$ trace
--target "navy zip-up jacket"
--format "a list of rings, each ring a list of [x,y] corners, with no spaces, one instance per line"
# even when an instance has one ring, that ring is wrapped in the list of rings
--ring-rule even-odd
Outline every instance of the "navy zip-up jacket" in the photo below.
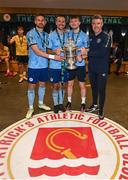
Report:
[[[90,36],[90,45],[88,55],[89,60],[89,64],[88,69],[89,67],[89,72],[104,73],[108,72],[108,68],[109,58],[110,52],[111,40],[110,36],[106,33],[102,31],[101,33],[97,35],[93,34],[94,35]]]

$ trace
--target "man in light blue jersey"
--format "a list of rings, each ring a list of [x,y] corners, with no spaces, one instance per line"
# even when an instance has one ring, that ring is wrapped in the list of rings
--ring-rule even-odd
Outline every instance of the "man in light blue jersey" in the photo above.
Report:
[[[53,86],[52,97],[53,95],[54,107],[54,112],[57,113],[60,111],[64,112],[65,110],[64,105],[63,107],[64,93],[64,84],[67,80],[65,66],[65,62],[63,61],[58,61],[51,59],[50,60],[50,69],[49,74],[50,82],[51,82]],[[54,31],[50,33],[49,38],[49,48],[57,55],[65,56],[64,55],[64,51],[63,53],[64,47],[64,45],[67,39],[68,34],[65,31],[65,29],[66,21],[64,16],[58,16],[56,19],[56,26],[57,26],[55,30]]]
[[[35,23],[36,27],[31,30],[27,33],[27,39],[29,47],[29,53],[28,72],[28,99],[29,107],[28,111],[26,115],[26,118],[31,118],[34,111],[33,104],[34,104],[35,94],[35,88],[37,83],[39,83],[38,94],[38,107],[45,110],[50,110],[50,107],[46,106],[43,102],[44,97],[45,93],[45,82],[48,81],[48,58],[55,59],[60,61],[64,59],[65,58],[55,55],[50,55],[46,53],[46,49],[48,45],[48,35],[47,33],[43,31],[45,24],[46,24],[45,17],[41,15],[37,15],[35,18]]]
[[[79,82],[80,89],[81,95],[81,102],[80,111],[83,112],[85,111],[86,105],[86,93],[85,80],[86,74],[85,63],[85,59],[87,55],[88,44],[89,40],[88,36],[81,30],[80,29],[80,20],[78,16],[72,16],[70,19],[70,25],[72,29],[69,33],[69,37],[73,40],[78,50],[77,53],[77,60],[76,64],[77,68],[73,70],[68,70],[68,77],[69,75],[68,82],[68,89],[67,87],[68,101],[66,107],[67,110],[71,110],[72,95],[73,91],[74,80],[77,76],[77,78]]]

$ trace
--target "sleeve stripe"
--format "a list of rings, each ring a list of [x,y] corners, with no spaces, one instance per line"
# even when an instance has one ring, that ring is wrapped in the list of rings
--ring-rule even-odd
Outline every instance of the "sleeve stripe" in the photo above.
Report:
[[[107,48],[109,45],[109,43],[111,39],[109,35],[108,34],[107,41],[107,42],[105,46]]]
[[[28,45],[31,47],[32,45],[36,45],[38,43],[33,43]]]

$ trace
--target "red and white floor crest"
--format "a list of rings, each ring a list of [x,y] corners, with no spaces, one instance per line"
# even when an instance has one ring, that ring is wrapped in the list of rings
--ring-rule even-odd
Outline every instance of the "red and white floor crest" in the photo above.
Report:
[[[28,120],[24,119],[10,126],[0,133],[0,179],[52,179],[54,180],[63,179],[128,179],[128,131],[118,124],[113,121],[106,118],[100,121],[96,115],[89,113],[81,113],[77,111],[63,113],[55,114],[51,112],[39,114]]]

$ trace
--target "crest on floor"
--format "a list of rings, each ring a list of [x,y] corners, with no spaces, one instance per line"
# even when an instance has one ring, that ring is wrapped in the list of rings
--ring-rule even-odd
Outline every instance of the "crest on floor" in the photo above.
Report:
[[[76,111],[55,114],[51,112],[39,114],[28,120],[26,119],[21,120],[7,128],[0,133],[0,179],[32,179],[36,178],[47,179],[51,178],[56,180],[61,178],[66,179],[128,179],[128,131],[111,120],[106,118],[103,120],[98,119],[97,115],[89,113],[83,113]]]

